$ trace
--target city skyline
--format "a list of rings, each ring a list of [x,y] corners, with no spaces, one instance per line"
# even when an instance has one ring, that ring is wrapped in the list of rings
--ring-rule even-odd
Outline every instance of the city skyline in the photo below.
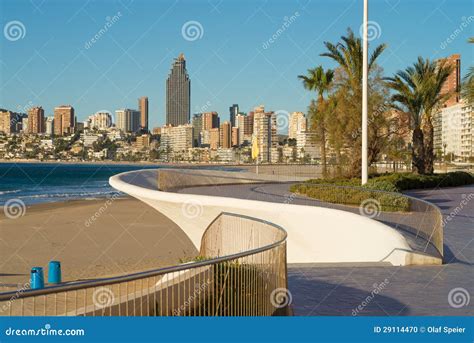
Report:
[[[318,55],[324,51],[323,41],[337,41],[349,26],[357,33],[360,21],[357,2],[343,1],[332,6],[321,3],[295,2],[236,6],[233,2],[221,4],[217,10],[210,6],[195,7],[194,18],[178,13],[183,3],[163,2],[159,6],[138,2],[125,3],[96,3],[75,9],[66,9],[60,5],[54,10],[47,1],[38,9],[26,3],[16,7],[5,1],[2,6],[9,15],[2,14],[2,24],[18,19],[25,25],[26,33],[23,39],[10,41],[2,37],[5,49],[2,53],[0,68],[3,81],[0,102],[2,107],[23,112],[34,106],[43,106],[46,116],[51,116],[54,108],[63,103],[72,104],[80,122],[90,115],[104,109],[113,113],[118,108],[135,108],[136,99],[142,96],[150,97],[149,127],[161,126],[165,121],[165,92],[164,83],[171,59],[182,51],[190,62],[188,67],[193,83],[193,96],[191,100],[191,114],[216,110],[223,119],[227,120],[229,106],[237,102],[244,113],[263,103],[271,110],[306,111],[311,94],[305,91],[295,76],[320,63],[333,68],[329,60]],[[463,61],[468,61],[470,53],[466,40],[470,29],[456,33],[454,39],[449,39],[462,24],[472,25],[471,16],[465,14],[466,1],[454,1],[447,4],[439,0],[427,12],[422,3],[409,7],[405,4],[374,4],[369,18],[380,25],[380,31],[373,43],[387,42],[389,47],[380,60],[386,75],[403,68],[421,54],[434,59],[459,53]],[[61,20],[71,23],[61,32],[39,25],[39,17],[44,19],[58,11],[64,14]],[[185,35],[184,25],[194,19],[203,27],[197,37]],[[222,26],[229,15],[235,15],[247,24],[236,27]],[[169,9],[160,19],[142,12],[159,7]],[[89,30],[79,33],[72,32],[76,24],[90,21]],[[91,44],[90,39],[103,27],[105,22],[112,26]],[[289,25],[272,43],[268,40],[286,21]],[[398,17],[404,15],[403,33],[396,25]],[[58,54],[59,42],[69,48]],[[460,64],[463,76],[468,63]],[[325,13],[334,20],[322,18],[319,13]],[[143,23],[138,22],[138,14],[144,15]],[[310,47],[307,52],[301,48],[305,43]],[[417,26],[421,20],[426,22],[423,28]],[[133,21],[134,27],[130,32],[126,31]],[[436,21],[444,21],[446,25],[436,25]],[[156,35],[156,30],[166,34]],[[215,16],[207,16],[212,10]],[[116,59],[112,52],[121,56]]]

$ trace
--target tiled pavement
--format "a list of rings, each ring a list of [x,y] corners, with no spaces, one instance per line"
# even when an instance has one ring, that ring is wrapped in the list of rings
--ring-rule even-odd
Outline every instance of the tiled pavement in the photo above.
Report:
[[[469,299],[473,296],[474,284],[474,186],[409,192],[412,195],[430,201],[438,206],[446,217],[453,211],[457,212],[445,226],[444,237],[445,265],[437,266],[417,266],[399,267],[387,266],[357,267],[326,267],[311,264],[289,265],[288,272],[293,311],[295,315],[342,315],[346,316],[361,315],[474,315],[474,299]],[[182,193],[195,193],[280,202],[288,192],[288,185],[258,187],[258,193],[255,188],[249,185],[237,186],[202,187],[183,190]],[[265,189],[272,194],[265,195]],[[461,205],[462,200],[467,204]]]

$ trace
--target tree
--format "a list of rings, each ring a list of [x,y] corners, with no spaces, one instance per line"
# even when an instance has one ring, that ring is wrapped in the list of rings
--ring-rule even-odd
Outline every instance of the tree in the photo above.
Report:
[[[327,130],[328,112],[320,108],[324,103],[324,94],[329,92],[332,86],[332,82],[334,75],[334,71],[330,69],[326,70],[326,72],[321,65],[313,69],[308,69],[308,76],[302,75],[298,76],[302,81],[305,88],[311,91],[316,91],[318,96],[317,99],[317,105],[310,108],[311,120],[313,128],[316,130],[321,147],[321,154],[323,169],[323,177],[327,176],[326,148],[327,142],[326,136]]]
[[[432,114],[444,101],[451,94],[441,94],[441,88],[449,75],[451,68],[447,67],[444,62],[438,63],[419,57],[417,61],[412,66],[408,67],[404,70],[399,71],[392,77],[386,78],[388,86],[396,92],[391,98],[394,102],[393,106],[400,111],[404,111],[410,115],[411,123],[413,128],[412,141],[412,168],[415,173],[424,174],[433,172],[434,153],[433,152],[433,135]]]
[[[324,42],[327,52],[321,54],[321,56],[329,57],[340,65],[335,74],[335,85],[337,89],[335,96],[337,103],[335,117],[338,118],[338,124],[343,126],[343,132],[339,132],[339,136],[333,135],[338,141],[334,143],[341,148],[346,147],[350,149],[350,176],[360,175],[361,169],[361,148],[361,135],[362,99],[362,75],[363,57],[362,40],[356,37],[352,29],[347,29],[347,35],[341,37],[341,41],[336,44],[328,42]],[[379,71],[376,67],[376,60],[386,48],[386,44],[380,44],[373,50],[368,63],[369,77],[372,73],[372,77],[369,81],[369,95],[375,89],[371,85],[378,77],[373,76],[374,72]],[[341,160],[340,151],[336,150],[336,155],[339,155],[338,159]],[[371,102],[369,97],[369,108]],[[342,130],[335,127],[333,129]]]

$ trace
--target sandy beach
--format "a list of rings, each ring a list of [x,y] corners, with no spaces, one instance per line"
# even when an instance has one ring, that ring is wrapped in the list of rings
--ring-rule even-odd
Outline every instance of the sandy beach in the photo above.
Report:
[[[197,251],[184,233],[170,220],[144,203],[131,198],[118,199],[82,200],[57,203],[40,204],[27,207],[23,216],[13,219],[7,217],[0,211],[0,291],[15,289],[28,281],[31,267],[42,266],[47,273],[48,260],[61,260],[63,281],[91,279],[153,269],[178,263],[181,258],[189,258],[197,255]]]

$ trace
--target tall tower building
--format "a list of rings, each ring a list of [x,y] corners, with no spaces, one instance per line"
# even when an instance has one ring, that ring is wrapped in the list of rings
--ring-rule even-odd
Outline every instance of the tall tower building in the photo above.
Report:
[[[186,63],[184,55],[180,54],[178,58],[175,59],[166,83],[166,124],[175,126],[187,124],[190,120],[190,95],[191,93],[190,80],[186,70]]]
[[[232,147],[232,136],[231,125],[229,121],[225,121],[220,127],[220,147],[225,148],[223,149],[228,149]]]
[[[122,109],[120,110],[116,110],[116,124],[117,128],[125,132],[135,132],[139,130],[140,126],[140,112],[135,110],[129,109]]]
[[[296,139],[299,132],[306,131],[307,127],[307,120],[305,116],[302,112],[294,112],[290,115],[289,122],[289,129],[288,131],[289,139]]]
[[[54,111],[54,135],[61,136],[66,134],[70,134],[74,132],[74,126],[75,122],[74,109],[71,105],[63,105],[55,108]]]
[[[460,100],[460,89],[462,80],[461,79],[461,58],[460,54],[454,54],[446,58],[439,59],[438,63],[444,62],[446,66],[452,66],[452,71],[447,79],[444,84],[441,91],[442,94],[450,93],[452,94],[446,101],[444,105],[446,106],[450,106],[458,104]]]
[[[138,99],[139,104],[140,118],[140,126],[143,130],[148,131],[148,97],[144,96]]]
[[[256,136],[259,149],[259,161],[261,162],[274,163],[278,161],[278,145],[277,130],[276,115],[272,112],[265,112],[263,105],[254,109],[254,132]]]
[[[230,107],[229,108],[229,115],[231,126],[234,127],[236,126],[235,121],[236,117],[239,113],[239,108],[238,104],[234,104]]]
[[[28,133],[38,134],[40,133],[44,133],[45,131],[45,123],[44,110],[40,107],[34,107],[28,110]]]
[[[218,128],[219,126],[219,120],[218,113],[216,112],[207,112],[203,113],[202,125],[202,129],[205,130],[209,130],[213,128]]]
[[[192,121],[193,133],[193,147],[200,147],[201,145],[201,132],[203,129],[203,117],[202,113],[198,113],[193,115]]]

